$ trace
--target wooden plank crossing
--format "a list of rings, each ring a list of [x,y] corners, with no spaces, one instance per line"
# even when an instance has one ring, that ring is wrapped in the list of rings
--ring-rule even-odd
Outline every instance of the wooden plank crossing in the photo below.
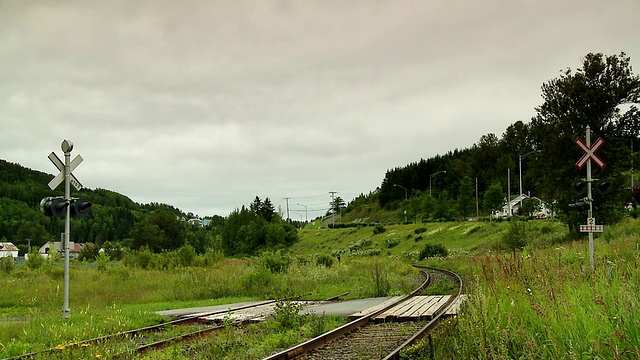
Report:
[[[214,322],[218,323],[231,320],[240,321],[252,320],[253,321],[263,321],[269,316],[275,313],[275,303],[270,303],[259,306],[236,310],[232,309],[226,312],[205,316],[200,317],[203,321]]]
[[[377,311],[389,305],[394,302],[398,301],[403,296],[394,296],[383,302],[374,306],[372,306],[356,313],[352,314],[347,317],[351,320],[352,320],[368,315],[372,314]]]
[[[443,314],[443,316],[447,317],[456,316],[462,306],[467,299],[467,295],[465,294],[461,294],[453,303],[451,307]]]
[[[451,297],[451,295],[434,295],[430,296],[415,296],[402,303],[397,306],[386,311],[378,315],[373,319],[376,321],[401,321],[424,320],[428,320],[432,319],[436,312],[444,306]],[[373,313],[376,309],[366,309],[356,314],[362,314]],[[382,307],[378,306],[379,310]]]

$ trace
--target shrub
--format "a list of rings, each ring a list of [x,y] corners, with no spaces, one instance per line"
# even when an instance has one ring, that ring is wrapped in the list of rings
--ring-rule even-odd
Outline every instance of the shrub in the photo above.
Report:
[[[78,256],[78,260],[83,261],[92,262],[96,260],[99,255],[99,247],[94,244],[85,244],[80,253]]]
[[[268,251],[263,252],[260,258],[260,263],[268,269],[273,273],[283,273],[287,271],[292,262],[292,260],[288,255],[284,254],[279,250],[275,251],[276,252]]]
[[[373,234],[376,235],[386,232],[386,228],[381,224],[377,224],[374,228],[373,230]]]
[[[518,221],[513,221],[509,223],[507,232],[503,234],[500,245],[508,250],[512,251],[514,254],[518,249],[522,248],[526,245],[528,241],[527,236],[527,232],[526,223]]]
[[[110,260],[109,256],[103,251],[104,252],[100,252],[96,260],[97,264],[97,269],[101,271],[105,271]]]
[[[386,296],[389,294],[391,287],[390,283],[387,269],[379,262],[375,262],[371,268],[371,274],[373,282],[374,287],[374,291],[373,295],[376,297],[381,297]]]
[[[28,258],[25,263],[30,269],[35,270],[41,267],[45,261],[46,259],[39,253],[37,248],[35,246],[30,254],[29,252],[29,254]]]
[[[15,266],[15,261],[13,257],[12,256],[8,256],[0,259],[0,271],[4,273],[9,274],[14,270]]]
[[[397,239],[393,238],[388,238],[390,239],[385,239],[384,243],[385,243],[386,248],[390,249],[398,245],[401,242]]]
[[[178,261],[179,265],[183,267],[187,267],[192,266],[195,260],[197,255],[194,247],[188,244],[178,249],[177,252]]]
[[[419,227],[414,230],[414,233],[417,235],[421,234],[427,231],[426,227]]]
[[[300,303],[292,301],[278,301],[276,304],[274,309],[275,313],[275,318],[279,325],[279,330],[285,330],[292,329],[299,326],[302,322],[302,315],[300,315],[300,311],[303,309],[303,305]]]
[[[426,244],[422,251],[420,252],[419,259],[420,260],[433,257],[446,257],[448,254],[448,252],[444,245],[440,244]]]
[[[328,268],[331,268],[334,263],[335,259],[333,256],[326,254],[317,254],[316,257],[316,265],[320,266],[324,266]]]

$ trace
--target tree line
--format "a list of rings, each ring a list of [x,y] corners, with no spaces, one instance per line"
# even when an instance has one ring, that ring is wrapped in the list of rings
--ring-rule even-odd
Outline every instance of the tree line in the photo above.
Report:
[[[586,177],[586,170],[577,168],[575,164],[584,152],[573,143],[578,138],[585,139],[586,129],[590,127],[592,143],[600,136],[607,142],[598,153],[608,164],[602,169],[593,165],[593,179],[608,179],[614,189],[610,194],[593,196],[600,223],[610,223],[619,219],[625,204],[636,204],[640,199],[640,189],[629,180],[633,159],[638,157],[640,125],[638,106],[640,95],[640,78],[633,74],[629,56],[623,53],[609,56],[589,53],[582,60],[582,67],[575,70],[566,68],[559,77],[542,84],[543,103],[535,108],[535,113],[530,122],[516,121],[499,137],[492,133],[484,135],[470,148],[458,149],[387,171],[378,192],[365,197],[369,201],[376,201],[382,206],[389,209],[406,208],[412,215],[430,218],[459,219],[476,212],[476,205],[485,216],[495,209],[496,193],[502,204],[510,184],[512,196],[519,194],[519,174],[521,170],[523,193],[539,197],[553,207],[560,218],[568,223],[572,231],[577,231],[577,225],[584,222],[585,215],[569,208],[568,204],[574,203],[579,196],[571,190],[573,180]],[[405,200],[405,187],[410,199]]]

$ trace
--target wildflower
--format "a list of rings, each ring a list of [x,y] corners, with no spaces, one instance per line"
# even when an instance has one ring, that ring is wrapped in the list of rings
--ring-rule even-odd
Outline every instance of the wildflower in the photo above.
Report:
[[[512,298],[510,305],[513,307],[515,307],[515,303],[513,299]]]
[[[101,359],[102,357],[102,355],[98,354],[96,354],[95,357],[97,359]]]

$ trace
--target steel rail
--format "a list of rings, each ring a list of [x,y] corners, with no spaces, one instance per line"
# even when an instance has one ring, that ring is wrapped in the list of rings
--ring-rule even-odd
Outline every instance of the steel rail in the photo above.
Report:
[[[386,360],[400,360],[400,352],[404,349],[414,344],[418,340],[424,337],[427,333],[435,328],[439,323],[442,317],[450,308],[456,300],[460,298],[463,290],[463,282],[459,275],[449,270],[439,268],[417,265],[413,265],[419,268],[427,269],[441,272],[446,274],[456,280],[459,284],[457,294],[449,299],[446,304],[437,311],[429,322],[421,329],[392,352],[383,359]]]
[[[365,315],[353,321],[310,340],[288,349],[265,358],[263,360],[289,360],[297,358],[301,355],[324,346],[346,334],[371,322],[374,317],[401,303],[414,296],[420,291],[429,285],[431,281],[431,277],[428,273],[421,271],[426,278],[424,282],[417,288],[409,294],[403,296],[397,301],[386,306],[370,314]]]
[[[129,330],[76,342],[73,344],[80,346],[84,344],[87,345],[105,342],[109,340],[131,337],[140,334],[155,331],[162,331],[166,326],[187,325],[202,322],[201,318],[209,316],[222,314],[235,311],[271,304],[283,300],[295,300],[300,298],[304,295],[300,295],[294,297],[281,299],[269,300],[247,305],[215,311],[199,313],[186,316],[166,322],[141,328]],[[42,350],[7,358],[4,360],[14,360],[31,359],[36,357],[41,354],[52,353],[59,351],[56,347]]]

